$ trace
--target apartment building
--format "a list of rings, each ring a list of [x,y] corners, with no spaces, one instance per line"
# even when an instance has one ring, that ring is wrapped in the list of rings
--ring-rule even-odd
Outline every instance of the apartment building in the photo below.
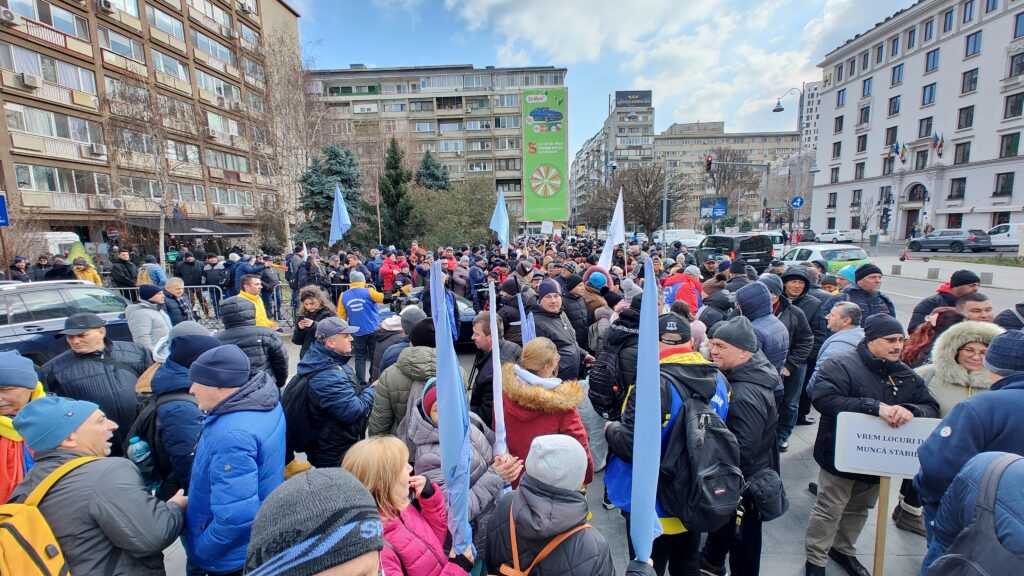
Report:
[[[394,137],[403,145],[411,161],[416,164],[428,151],[447,167],[453,182],[475,177],[487,178],[504,191],[510,218],[514,222],[526,222],[524,191],[540,186],[549,194],[556,179],[524,173],[524,142],[542,126],[566,133],[565,114],[549,110],[531,116],[523,95],[538,90],[550,90],[564,100],[566,69],[548,66],[505,68],[452,65],[376,68],[353,63],[348,69],[314,70],[312,88],[326,106],[325,118],[330,122],[332,138],[354,150],[364,171],[371,173],[380,167],[388,141]],[[566,160],[562,158],[558,186],[567,181]]]
[[[53,230],[77,232],[83,241],[101,244],[156,230],[162,210],[168,215],[168,231],[176,240],[249,235],[256,211],[276,201],[271,147],[263,141],[266,112],[264,42],[269,29],[279,27],[296,35],[299,14],[281,0],[0,0],[0,100],[5,112],[0,160],[2,186],[11,205],[20,213],[41,220]],[[126,129],[131,114],[148,114],[160,119],[161,131]],[[171,192],[173,206],[163,206],[161,187],[153,173],[162,172]],[[157,146],[153,134],[166,135],[166,146]],[[156,157],[159,148],[167,158]]]
[[[821,102],[820,96],[821,82],[808,82],[803,84],[803,92],[800,101],[800,114],[798,120],[798,129],[801,133],[801,142],[805,149],[816,149],[818,140]]]
[[[856,228],[863,222],[870,230],[904,239],[915,226],[986,228],[1009,222],[1023,222],[1024,192],[1015,175],[1021,172],[1020,143],[1024,119],[1024,4],[1016,0],[924,0],[891,16],[828,54],[818,67],[823,69],[820,144],[818,150],[812,226],[816,228]]]

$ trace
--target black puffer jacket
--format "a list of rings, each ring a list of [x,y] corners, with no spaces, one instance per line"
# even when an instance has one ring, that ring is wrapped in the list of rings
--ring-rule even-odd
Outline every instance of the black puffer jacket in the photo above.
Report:
[[[753,282],[746,276],[744,275],[738,275],[731,278],[726,284],[725,289],[735,294],[739,289]]]
[[[232,297],[222,301],[220,307],[221,316],[225,329],[215,335],[223,344],[234,344],[241,348],[250,361],[250,380],[257,372],[262,371],[273,377],[278,388],[282,387],[287,383],[289,367],[287,353],[278,335],[270,328],[255,325],[255,306],[250,302],[240,297]]]
[[[39,379],[49,393],[78,400],[86,400],[96,403],[108,418],[118,423],[120,427],[113,432],[111,456],[121,456],[124,437],[135,418],[138,400],[135,390],[135,384],[138,378],[152,363],[151,355],[145,348],[131,342],[106,341],[104,351],[86,354],[79,354],[69,350],[53,358],[39,369]]]
[[[703,300],[704,307],[699,311],[696,319],[704,323],[707,329],[707,334],[710,334],[712,327],[723,320],[727,320],[736,314],[735,299],[734,294],[727,290],[721,290],[709,296]]]
[[[566,294],[563,297],[563,311],[568,318],[575,331],[577,343],[584,349],[588,349],[589,339],[588,333],[589,323],[589,313],[584,298]]]
[[[186,286],[197,286],[202,284],[202,279],[204,268],[204,264],[194,258],[192,262],[182,261],[177,263],[174,267],[174,274],[182,279]]]
[[[789,334],[789,349],[784,366],[794,373],[798,366],[806,365],[814,345],[814,336],[802,310],[791,302],[785,297],[780,297],[779,302],[779,312],[777,316],[785,326]]]
[[[521,321],[518,304],[518,299],[514,296],[510,298],[502,298],[499,304],[498,315],[499,319],[504,323],[504,336],[506,340],[522,345],[521,328]],[[524,310],[528,312],[533,306],[536,301],[534,296],[524,292],[522,295]]]
[[[302,317],[309,317],[314,321],[309,327],[304,329],[300,328],[296,325],[293,329],[291,340],[293,344],[300,345],[300,361],[315,341],[315,333],[318,322],[322,320],[336,315],[333,311],[327,308],[321,307],[310,317],[304,311]]]
[[[76,280],[77,278],[72,267],[67,264],[53,266],[45,275],[44,279],[48,281],[53,280]],[[26,274],[22,281],[28,281]],[[18,280],[18,277],[13,279]]]
[[[1002,327],[1007,330],[1019,330],[1024,328],[1024,324],[1021,320],[1021,317],[1024,317],[1024,302],[1016,304],[1014,309],[1008,309],[1001,312],[994,318],[994,323]]]
[[[493,370],[491,353],[477,350],[469,380],[472,389],[470,403],[470,410],[480,417],[488,427],[493,428]],[[501,364],[518,362],[523,349],[517,344],[504,340],[499,340],[499,356]]]
[[[408,338],[400,328],[397,330],[386,330],[382,323],[371,335],[374,342],[374,352],[370,364],[370,382],[376,381],[379,377],[382,370],[381,365],[385,351],[393,344],[404,341],[408,341]]]
[[[556,488],[525,475],[516,490],[499,498],[487,526],[486,554],[487,574],[498,574],[502,564],[513,565],[509,523],[511,507],[516,523],[517,540],[520,567],[525,570],[548,542],[556,536],[587,522],[588,509],[586,497],[579,492]],[[588,527],[572,535],[532,569],[531,576],[613,576],[615,570],[609,546],[599,531]]]
[[[903,362],[890,362],[874,357],[862,341],[855,350],[829,357],[818,369],[812,396],[813,405],[821,414],[814,450],[814,458],[822,468],[835,475],[868,483],[878,483],[879,477],[838,472],[835,467],[836,419],[840,412],[854,412],[878,416],[880,403],[899,405],[911,411],[915,417],[937,417],[939,413],[938,403],[931,395],[921,377]]]
[[[740,451],[740,467],[745,477],[770,467],[778,471],[778,457],[775,439],[778,414],[773,392],[774,388],[781,383],[778,373],[760,350],[746,363],[723,372],[731,387],[731,399],[726,424],[736,437]]]
[[[538,303],[532,309],[537,337],[545,337],[553,341],[557,347],[560,358],[557,377],[563,380],[577,380],[580,376],[580,367],[586,352],[577,344],[575,330],[563,311],[556,314],[545,311]]]
[[[937,307],[956,307],[957,296],[951,293],[948,283],[945,283],[936,290],[936,293],[923,299],[915,306],[909,323],[907,327],[907,332],[912,333]]]
[[[620,313],[618,318],[612,323],[604,334],[602,352],[606,350],[618,350],[618,363],[623,382],[627,387],[635,384],[637,367],[639,329],[639,313],[631,308],[627,308]]]
[[[130,261],[122,260],[119,258],[113,262],[110,277],[112,282],[115,287],[135,287],[138,271],[138,267]]]

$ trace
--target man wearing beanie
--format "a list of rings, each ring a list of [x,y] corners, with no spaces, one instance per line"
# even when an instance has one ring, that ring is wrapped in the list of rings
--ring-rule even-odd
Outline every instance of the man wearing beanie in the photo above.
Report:
[[[17,484],[22,481],[34,462],[33,456],[19,433],[14,429],[13,420],[28,403],[46,395],[42,385],[38,381],[33,362],[16,351],[0,352],[0,366],[4,366],[0,373],[0,502],[6,502]]]
[[[372,287],[368,287],[363,274],[354,270],[349,276],[350,284],[338,302],[337,315],[359,329],[354,334],[352,346],[355,359],[354,368],[355,382],[362,386],[367,384],[366,364],[372,359],[374,352],[374,341],[373,334],[380,322],[380,315],[376,305],[384,301],[384,294]]]
[[[353,336],[359,329],[336,317],[330,317],[317,324],[316,341],[298,365],[296,377],[286,389],[282,400],[287,415],[291,418],[288,431],[289,449],[296,452],[305,452],[310,464],[319,468],[337,467],[350,446],[364,436],[367,418],[373,402],[376,386],[362,387],[356,384],[349,362],[352,352]],[[289,476],[302,465],[293,460],[288,465]]]
[[[583,298],[584,297],[591,318],[593,318],[595,310],[606,305],[602,294],[607,291],[607,274],[599,269],[594,269],[586,279]]]
[[[520,567],[525,570],[544,546],[559,535],[582,526],[587,522],[588,508],[585,494],[580,492],[587,467],[587,453],[577,440],[567,435],[543,435],[535,438],[531,444],[525,466],[525,473],[516,489],[499,497],[487,526],[486,550],[484,556],[488,575],[503,573],[502,566],[514,566],[510,518],[514,520]],[[531,576],[557,576],[571,574],[609,576],[616,574],[609,545],[599,531],[591,527],[585,527],[572,534],[533,567]]]
[[[585,349],[591,353],[597,352],[589,349],[588,329],[593,319],[589,311],[584,295],[586,286],[580,276],[573,274],[564,279],[563,285],[563,310],[573,327],[576,335],[577,342]]]
[[[594,359],[578,342],[575,329],[563,310],[563,300],[560,287],[553,279],[544,279],[538,290],[538,299],[532,310],[534,318],[537,336],[549,338],[557,346],[560,358],[557,376],[563,380],[576,380],[580,376],[582,363],[592,363]]]
[[[245,569],[248,576],[316,576],[322,574],[362,575],[379,573],[379,551],[383,548],[382,527],[375,501],[364,485],[342,468],[312,470],[282,484],[265,500],[253,524]]]
[[[171,320],[163,310],[164,302],[164,294],[162,289],[152,284],[146,284],[139,287],[139,302],[128,305],[125,311],[126,320],[131,333],[133,342],[147,349],[152,353],[158,341],[167,336],[171,327]]]
[[[732,293],[724,289],[727,280],[724,273],[718,273],[711,279],[703,283],[701,290],[703,298],[703,306],[695,312],[696,319],[704,323],[709,334],[712,327],[721,321],[729,319],[738,314],[735,297]]]
[[[936,293],[920,301],[915,307],[907,329],[910,334],[938,307],[955,307],[959,297],[969,294],[977,293],[980,287],[980,277],[975,272],[968,270],[958,270],[952,274],[949,281],[941,285],[936,289]]]
[[[285,417],[279,402],[279,394],[271,377],[261,371],[250,379],[249,359],[237,345],[222,345],[202,353],[189,367],[190,392],[196,399],[199,409],[206,414],[195,453],[189,488],[190,503],[185,534],[185,544],[190,570],[197,568],[213,574],[241,574],[245,562],[251,526],[262,501],[283,481],[286,445]]]
[[[878,266],[869,263],[857,267],[854,274],[854,284],[848,285],[822,305],[820,314],[824,317],[828,315],[834,305],[841,301],[848,301],[856,304],[862,309],[862,322],[873,315],[885,314],[895,318],[896,314],[895,306],[890,298],[881,291],[883,275],[881,270]]]
[[[984,365],[992,382],[990,391],[973,395],[955,405],[918,450],[921,467],[913,482],[922,500],[926,525],[938,524],[937,512],[944,495],[957,474],[970,459],[983,452],[1006,452],[1024,456],[1024,429],[1021,425],[1021,415],[1024,410],[1024,333],[1020,330],[1010,330],[995,337],[990,343],[984,358]]]
[[[739,445],[740,467],[745,478],[749,479],[757,475],[774,475],[777,479],[779,471],[779,455],[775,445],[778,414],[773,390],[782,383],[777,372],[758,347],[753,327],[747,318],[740,316],[716,325],[709,347],[711,359],[729,382],[731,392],[730,405],[725,424],[734,434]],[[762,536],[762,521],[749,492],[745,492],[742,504],[746,510],[755,512],[744,517],[741,535],[736,535],[737,527],[732,523],[728,523],[716,532],[709,533],[702,552],[702,568],[713,574],[723,574],[727,555],[730,563],[730,573],[738,575],[754,575],[759,574]]]
[[[132,342],[112,341],[106,338],[105,321],[96,314],[87,312],[71,315],[65,321],[65,328],[56,336],[65,338],[71,349],[53,358],[39,369],[39,380],[50,394],[94,402],[111,419],[124,428],[114,431],[112,455],[121,457],[124,435],[136,416],[138,400],[135,390],[135,383],[153,362],[150,352],[141,346]]]
[[[835,453],[837,418],[840,412],[855,412],[879,417],[891,427],[899,427],[915,417],[937,417],[938,404],[929,392],[921,377],[899,359],[907,337],[900,322],[889,314],[877,314],[864,321],[865,336],[856,349],[830,357],[819,368],[812,395],[813,406],[821,415],[813,455],[820,468],[816,501],[807,527],[805,543],[806,558],[805,571],[808,576],[823,576],[829,558],[834,560],[853,576],[868,576],[869,572],[857,561],[855,544],[878,497],[878,477],[841,472],[835,468]]]
[[[753,282],[747,276],[746,271],[747,265],[745,260],[741,259],[737,259],[731,261],[726,272],[729,278],[725,288],[735,293],[744,286]]]
[[[287,351],[276,332],[269,327],[256,325],[257,309],[251,300],[238,296],[223,299],[220,304],[220,313],[224,329],[214,335],[224,345],[236,345],[244,351],[250,362],[250,378],[259,373],[264,373],[272,377],[277,387],[281,388],[287,383],[289,368]]]
[[[720,371],[698,352],[694,351],[691,327],[685,318],[675,313],[669,313],[659,317],[659,356],[662,426],[679,421],[683,404],[678,401],[696,395],[709,405],[724,420],[730,409],[728,384]],[[608,423],[605,430],[610,455],[605,473],[608,500],[612,506],[626,510],[631,504],[632,470],[635,411],[635,381],[623,381],[629,389],[620,421]],[[695,574],[700,570],[700,532],[686,530],[680,519],[662,513],[660,520],[662,534],[655,539],[652,554],[655,569],[658,573]],[[669,434],[662,434],[662,450],[667,446]],[[630,515],[623,511],[627,524],[627,539],[629,533]],[[628,539],[631,557],[635,557],[632,541]]]
[[[377,378],[371,379],[376,381],[381,373],[389,367],[395,364],[399,356],[401,351],[411,346],[409,338],[416,324],[427,317],[422,308],[414,306],[407,306],[400,313],[403,338],[387,346],[381,355]],[[375,347],[375,356],[378,350]]]
[[[72,574],[158,575],[164,573],[163,550],[172,544],[182,531],[188,499],[180,491],[164,502],[149,493],[135,464],[126,458],[110,457],[116,423],[108,418],[95,403],[53,396],[45,396],[29,402],[14,419],[13,425],[35,457],[35,464],[12,494],[10,503],[23,503],[42,482],[61,466],[77,460],[79,465],[60,478],[47,492],[37,507],[55,536]],[[77,459],[90,456],[89,462]]]

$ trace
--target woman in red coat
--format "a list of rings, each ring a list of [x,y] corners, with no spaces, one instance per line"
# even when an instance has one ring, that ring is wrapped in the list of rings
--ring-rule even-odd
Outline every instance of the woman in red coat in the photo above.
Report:
[[[586,432],[577,408],[585,393],[583,386],[578,381],[563,381],[555,377],[560,359],[556,345],[549,338],[537,337],[527,343],[523,350],[519,363],[506,363],[503,367],[503,388],[505,420],[508,450],[511,455],[525,461],[534,437],[552,434],[564,434],[574,438],[586,449],[587,457],[586,485],[592,481],[594,468]],[[519,485],[517,479],[512,486]]]

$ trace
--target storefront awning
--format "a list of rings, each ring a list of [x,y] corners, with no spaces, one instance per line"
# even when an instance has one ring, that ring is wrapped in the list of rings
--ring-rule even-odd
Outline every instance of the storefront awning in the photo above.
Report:
[[[213,220],[201,218],[175,219],[169,217],[165,222],[165,232],[171,236],[253,236],[252,232]],[[160,230],[160,218],[128,218],[128,224],[154,230]]]

